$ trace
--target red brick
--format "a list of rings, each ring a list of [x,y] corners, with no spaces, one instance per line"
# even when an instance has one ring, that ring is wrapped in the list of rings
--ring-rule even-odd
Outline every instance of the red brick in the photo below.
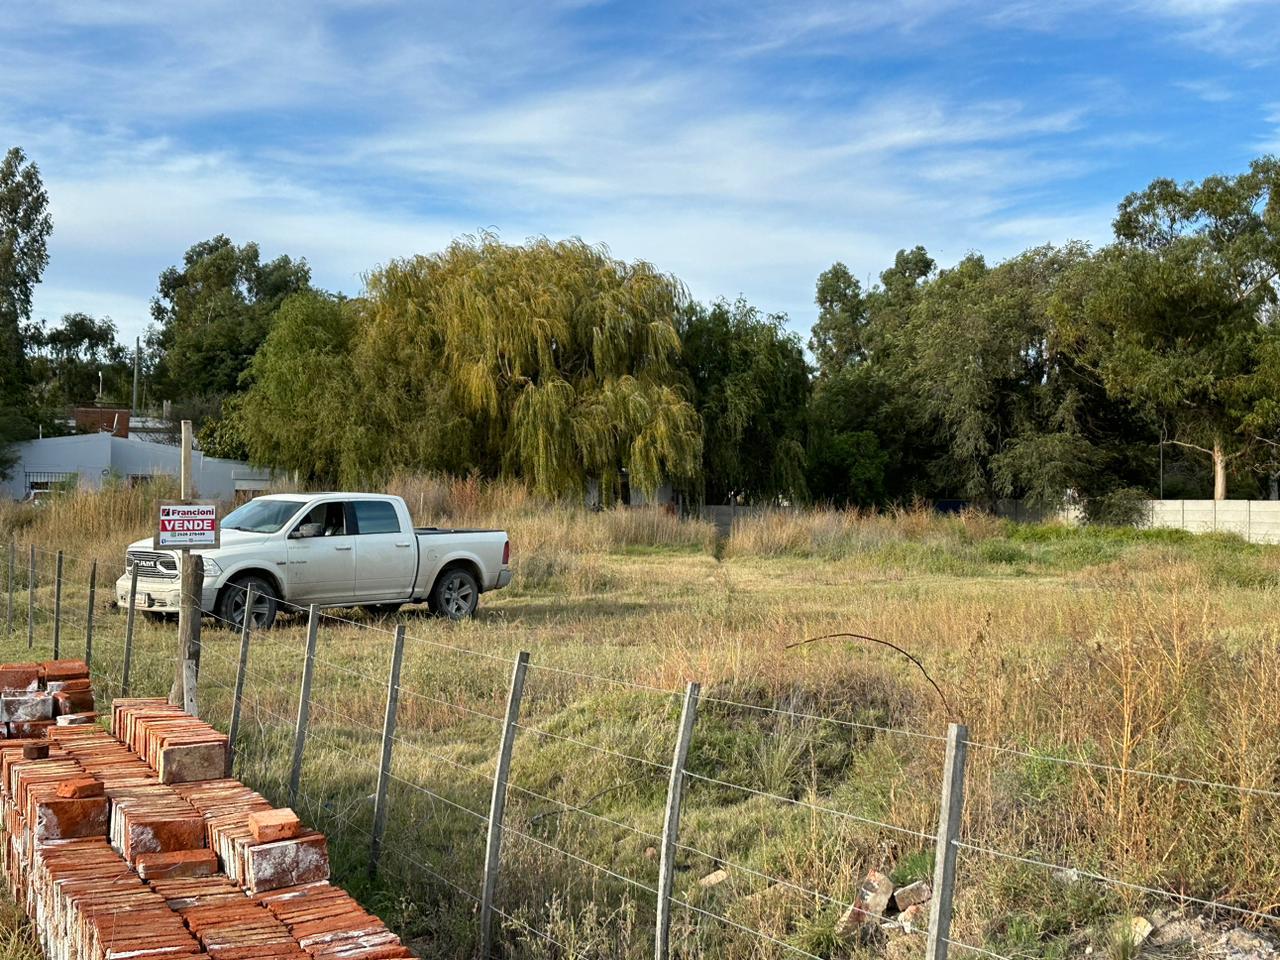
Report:
[[[108,801],[106,797],[82,799],[53,799],[35,804],[34,836],[38,843],[51,840],[93,837],[106,837],[108,832]]]
[[[43,720],[20,722],[12,722],[8,724],[9,739],[45,739],[49,728],[54,725],[54,720]]]
[[[245,851],[245,886],[250,892],[255,893],[328,879],[329,865],[326,840],[322,834],[313,832],[292,839],[250,846]]]
[[[297,837],[302,831],[302,825],[296,814],[288,807],[251,813],[248,818],[248,825],[254,840],[260,842],[270,842]]]
[[[212,876],[218,872],[218,860],[213,851],[206,849],[193,849],[138,854],[134,864],[140,876],[147,881],[175,878],[199,878]]]
[[[71,714],[91,712],[95,709],[94,697],[91,690],[81,690],[69,691],[64,689],[53,694],[53,714],[57,716]]]
[[[29,691],[39,689],[41,680],[41,666],[37,663],[13,663],[0,665],[0,690],[9,691]]]
[[[83,660],[57,660],[55,661],[46,661],[43,665],[43,676],[46,681],[61,681],[85,679],[89,679],[89,669]]]
[[[56,795],[60,798],[69,799],[81,799],[105,796],[104,786],[102,782],[90,776],[83,776],[65,780],[58,784]]]

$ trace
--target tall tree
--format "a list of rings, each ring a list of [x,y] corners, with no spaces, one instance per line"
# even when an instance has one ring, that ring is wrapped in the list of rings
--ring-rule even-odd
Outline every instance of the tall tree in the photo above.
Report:
[[[1170,442],[1205,455],[1212,462],[1215,500],[1226,497],[1229,465],[1245,455],[1259,437],[1275,438],[1278,426],[1272,365],[1280,267],[1280,160],[1270,157],[1255,161],[1244,175],[1210,177],[1197,184],[1159,180],[1122,201],[1114,224],[1117,240],[1097,261],[1095,282],[1079,309],[1064,311],[1078,356],[1103,380],[1109,392],[1143,407],[1173,426]]]
[[[349,483],[370,482],[398,468],[469,470],[527,478],[540,493],[578,496],[597,481],[606,500],[616,495],[625,473],[634,489],[652,490],[665,480],[689,481],[697,475],[702,451],[698,413],[678,385],[679,339],[674,320],[686,297],[678,283],[644,263],[623,263],[580,241],[537,240],[514,247],[488,235],[456,241],[442,253],[395,261],[369,275],[367,299],[342,307],[295,297],[280,311],[278,326],[253,364],[239,428],[254,459]],[[297,422],[303,408],[309,423]]]
[[[48,263],[47,241],[52,231],[52,220],[48,210],[48,197],[36,164],[28,160],[22,148],[14,147],[8,150],[0,164],[0,475],[6,475],[13,463],[6,451],[9,444],[28,435],[31,429],[27,411],[30,376],[22,328],[30,319],[34,291]]]
[[[816,295],[823,330],[815,329],[810,345],[820,363],[811,406],[808,445],[808,480],[812,496],[823,501],[866,506],[887,501],[904,501],[934,494],[928,475],[928,465],[938,454],[933,425],[918,403],[911,364],[916,349],[905,329],[935,265],[922,246],[898,251],[893,265],[880,274],[879,283],[864,292],[840,263],[819,276]]]
[[[152,300],[151,313],[157,327],[151,338],[151,347],[159,356],[158,377],[172,399],[223,396],[237,391],[241,376],[269,332],[272,317],[286,298],[310,288],[310,271],[306,262],[283,255],[263,264],[255,242],[237,246],[224,235],[193,245],[185,254],[182,265],[168,268],[160,276],[157,296]]]
[[[721,299],[709,308],[692,303],[683,311],[677,324],[682,344],[682,365],[692,383],[695,404],[703,423],[703,495],[707,501],[721,503],[734,493],[755,501],[805,497],[805,414],[809,391],[809,371],[798,337],[785,331],[785,315],[765,315],[741,299],[731,303]]]
[[[819,375],[825,379],[866,357],[865,330],[867,323],[867,305],[859,282],[842,262],[838,262],[818,276],[815,301],[819,309],[818,317],[812,329],[809,345],[816,361]]]
[[[201,436],[202,447],[217,456],[246,456],[253,461],[298,472],[304,479],[322,484],[357,483],[364,479],[355,464],[356,438],[376,429],[357,408],[361,400],[352,359],[357,331],[359,304],[310,291],[287,298],[277,313],[266,341],[253,359],[247,377],[249,390],[228,400],[221,417],[207,425]]]

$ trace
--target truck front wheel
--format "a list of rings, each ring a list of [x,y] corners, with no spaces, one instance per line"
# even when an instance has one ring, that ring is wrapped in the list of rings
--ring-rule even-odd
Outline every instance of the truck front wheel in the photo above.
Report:
[[[479,588],[475,578],[465,569],[458,566],[445,570],[439,577],[432,592],[429,604],[431,611],[452,620],[461,620],[473,615],[478,602]]]
[[[278,599],[274,585],[264,577],[251,575],[238,578],[228,583],[222,590],[219,598],[217,614],[226,626],[239,629],[243,626],[248,589],[252,587],[254,595],[250,621],[253,629],[268,629],[273,625],[278,609]]]

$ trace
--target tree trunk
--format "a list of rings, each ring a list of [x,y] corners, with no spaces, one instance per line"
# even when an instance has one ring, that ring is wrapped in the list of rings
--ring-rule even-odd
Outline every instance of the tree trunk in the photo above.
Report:
[[[1269,499],[1273,501],[1280,500],[1280,473],[1272,472],[1269,477]]]
[[[1225,501],[1227,488],[1226,477],[1226,459],[1220,438],[1215,437],[1212,453],[1214,474],[1214,501]]]

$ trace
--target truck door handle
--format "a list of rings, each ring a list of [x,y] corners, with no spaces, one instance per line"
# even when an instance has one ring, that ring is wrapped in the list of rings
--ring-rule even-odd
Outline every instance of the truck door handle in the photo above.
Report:
[[[407,548],[411,546],[411,543],[407,542],[398,542],[394,545],[398,548]]]
[[[335,551],[348,551],[352,550],[352,546],[349,545],[345,546],[335,546]]]

